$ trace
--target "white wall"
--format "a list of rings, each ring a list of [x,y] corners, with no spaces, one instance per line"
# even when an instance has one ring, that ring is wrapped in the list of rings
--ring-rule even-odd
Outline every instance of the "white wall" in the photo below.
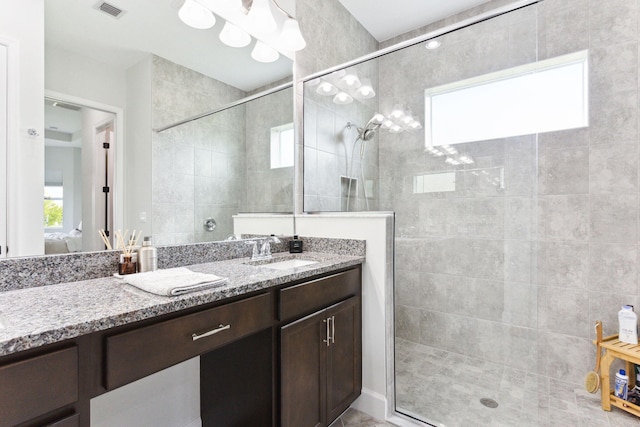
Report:
[[[124,169],[126,173],[124,180],[127,184],[124,190],[125,196],[124,200],[125,206],[124,220],[127,228],[131,229],[142,230],[145,235],[150,235],[152,231],[152,114],[151,102],[152,96],[152,58],[150,54],[149,56],[127,70],[127,80],[126,141],[131,141],[124,146]],[[141,213],[145,216],[146,220],[141,220]]]
[[[388,337],[393,265],[393,213],[359,213],[350,214],[299,215],[295,217],[295,230],[298,235],[306,237],[323,237],[360,239],[366,241],[366,260],[363,266],[363,393],[353,406],[379,419],[385,419],[387,406],[387,353],[390,347],[387,343]],[[234,233],[256,233],[267,234],[277,232],[272,230],[278,225],[277,217],[268,218],[267,214],[262,218],[258,216],[234,217]]]
[[[46,70],[45,81],[45,89],[120,108],[124,108],[126,101],[126,71],[111,66],[107,63],[102,63],[72,52],[47,45],[45,52],[45,66]]]
[[[0,0],[0,38],[13,40],[17,51],[16,76],[18,83],[16,105],[10,105],[10,110],[19,112],[10,121],[9,126],[16,130],[9,135],[8,148],[8,175],[15,178],[8,181],[9,190],[8,201],[8,240],[10,255],[15,256],[25,254],[43,254],[44,244],[42,221],[43,186],[44,178],[44,114],[43,102],[44,94],[44,3],[40,0],[23,0],[18,2],[11,0]],[[28,128],[36,129],[38,136],[29,136]]]

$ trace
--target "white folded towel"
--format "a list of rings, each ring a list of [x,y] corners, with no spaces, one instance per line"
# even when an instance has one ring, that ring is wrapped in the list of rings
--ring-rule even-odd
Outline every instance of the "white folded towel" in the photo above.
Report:
[[[228,279],[211,274],[194,272],[186,268],[181,267],[120,276],[125,282],[142,290],[159,295],[168,296],[174,296],[222,285]]]

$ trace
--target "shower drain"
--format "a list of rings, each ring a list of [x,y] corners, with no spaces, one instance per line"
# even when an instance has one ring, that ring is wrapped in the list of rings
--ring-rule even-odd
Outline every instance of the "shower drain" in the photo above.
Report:
[[[480,403],[486,407],[491,408],[497,408],[498,406],[498,402],[490,398],[481,398],[480,401]]]

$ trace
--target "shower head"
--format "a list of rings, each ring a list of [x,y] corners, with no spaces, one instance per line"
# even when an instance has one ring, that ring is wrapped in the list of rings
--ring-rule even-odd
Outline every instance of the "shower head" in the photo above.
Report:
[[[368,128],[358,128],[359,138],[365,141],[369,141],[375,136],[377,129],[377,127],[372,128],[366,127]]]
[[[377,131],[380,127],[384,118],[381,114],[377,113],[367,122],[364,128],[358,128],[359,138],[365,141],[370,141],[375,135]]]

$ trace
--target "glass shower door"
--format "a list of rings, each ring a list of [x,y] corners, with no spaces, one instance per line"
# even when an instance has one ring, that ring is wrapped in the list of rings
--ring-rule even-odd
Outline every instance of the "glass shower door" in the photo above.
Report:
[[[381,102],[395,103],[399,99],[424,118],[425,124],[419,138],[405,133],[380,135],[380,173],[384,204],[396,212],[395,265],[395,399],[397,412],[439,426],[538,425],[540,378],[537,374],[538,360],[536,261],[536,215],[537,133],[496,129],[514,123],[513,118],[475,120],[482,112],[474,113],[474,102],[480,100],[482,109],[498,108],[506,104],[497,93],[478,93],[493,90],[489,86],[512,78],[538,59],[536,6],[530,6],[438,37],[439,47],[429,50],[424,43],[380,58],[381,74],[388,73],[389,79],[381,77],[380,85],[385,86],[400,64],[410,75],[393,79],[390,98]],[[516,108],[511,102],[502,115]]]

